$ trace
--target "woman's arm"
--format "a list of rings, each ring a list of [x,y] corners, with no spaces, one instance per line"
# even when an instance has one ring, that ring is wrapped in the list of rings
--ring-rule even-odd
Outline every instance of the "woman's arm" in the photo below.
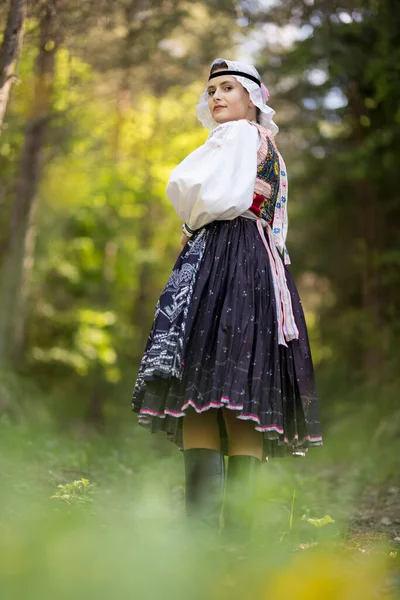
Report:
[[[183,249],[190,238],[183,233],[182,232],[181,241],[181,249]]]
[[[252,205],[257,168],[258,130],[246,120],[227,122],[212,132],[205,144],[192,153],[172,171],[167,190],[167,194],[179,216],[186,222],[190,229],[197,230],[206,224],[215,220],[231,220],[243,213]]]

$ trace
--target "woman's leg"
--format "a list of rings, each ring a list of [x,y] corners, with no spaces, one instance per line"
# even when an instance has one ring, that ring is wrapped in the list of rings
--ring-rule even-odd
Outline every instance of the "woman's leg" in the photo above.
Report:
[[[256,431],[254,422],[250,421],[245,421],[238,419],[234,410],[223,408],[223,414],[228,437],[229,456],[251,456],[262,460],[263,448],[263,438],[261,432]]]
[[[244,421],[237,418],[235,411],[224,408],[223,413],[228,436],[228,444],[229,454],[224,507],[224,516],[225,530],[228,535],[236,537],[242,541],[250,538],[253,526],[254,500],[257,472],[260,465],[263,453],[263,437],[261,432],[256,431],[253,421]]]
[[[210,409],[200,414],[190,407],[186,415],[183,419],[183,444],[184,450],[195,448],[203,448],[220,451],[220,436],[216,409]]]
[[[186,510],[188,517],[195,518],[198,523],[207,525],[213,529],[218,531],[223,498],[225,474],[224,458],[220,450],[220,437],[216,409],[211,409],[201,414],[196,413],[192,408],[183,419],[183,437],[186,489]]]

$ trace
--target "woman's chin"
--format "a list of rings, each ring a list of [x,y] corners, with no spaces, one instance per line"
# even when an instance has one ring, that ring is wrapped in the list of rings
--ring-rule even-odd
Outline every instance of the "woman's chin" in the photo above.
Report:
[[[219,124],[222,124],[230,121],[233,119],[229,116],[231,115],[223,114],[219,114],[217,111],[217,113],[213,115],[215,121]]]

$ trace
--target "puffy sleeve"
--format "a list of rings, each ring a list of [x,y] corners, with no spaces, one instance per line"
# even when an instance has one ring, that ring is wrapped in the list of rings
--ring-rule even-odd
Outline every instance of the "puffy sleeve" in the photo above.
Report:
[[[189,155],[172,171],[167,188],[167,194],[180,218],[192,229],[196,230],[214,220],[232,220],[247,210],[252,204],[257,168],[257,155],[259,136],[257,128],[245,120],[227,122],[219,126],[212,132],[205,143]]]

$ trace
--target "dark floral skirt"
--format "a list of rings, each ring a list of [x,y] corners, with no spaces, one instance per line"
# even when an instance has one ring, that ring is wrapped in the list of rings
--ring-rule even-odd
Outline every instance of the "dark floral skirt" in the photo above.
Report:
[[[256,430],[262,432],[264,440],[264,457],[302,455],[307,447],[322,444],[313,366],[304,316],[298,293],[289,270],[285,268],[287,282],[291,295],[293,310],[300,338],[289,342],[287,347],[279,345],[275,300],[268,256],[254,221],[240,217],[231,221],[216,221],[198,231],[183,249],[156,306],[155,317],[141,364],[133,395],[133,410],[138,413],[138,422],[152,432],[165,431],[170,439],[182,449],[182,420],[190,406],[198,412],[225,407],[234,411],[238,419],[253,421]],[[228,440],[221,411],[218,411],[222,451],[228,454]]]

